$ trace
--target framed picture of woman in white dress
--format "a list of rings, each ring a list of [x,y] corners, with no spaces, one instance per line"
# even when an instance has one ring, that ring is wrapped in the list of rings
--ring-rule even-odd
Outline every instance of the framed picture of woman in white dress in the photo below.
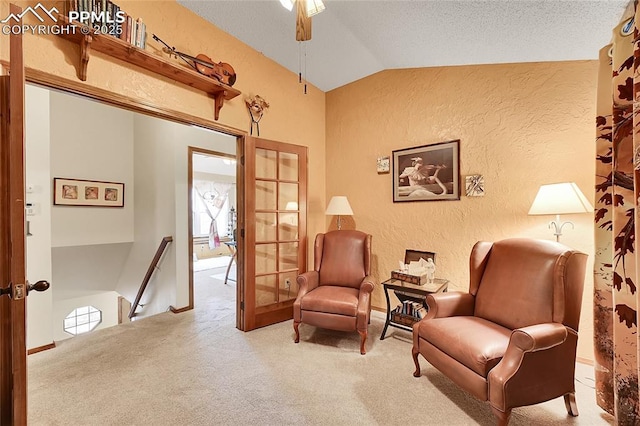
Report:
[[[460,144],[459,140],[444,142],[393,151],[393,202],[456,200],[460,200],[460,174],[459,165],[460,153],[459,148]]]

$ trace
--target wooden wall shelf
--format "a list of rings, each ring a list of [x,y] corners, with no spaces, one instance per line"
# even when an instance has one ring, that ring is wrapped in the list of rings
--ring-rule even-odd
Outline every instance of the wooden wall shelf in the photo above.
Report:
[[[237,97],[241,92],[213,78],[201,74],[196,71],[177,64],[161,57],[149,53],[128,43],[109,35],[96,33],[92,34],[84,34],[80,31],[81,25],[76,23],[76,34],[59,34],[62,38],[72,41],[80,46],[80,59],[77,70],[79,79],[86,82],[87,68],[91,50],[96,51],[135,65],[152,72],[174,80],[204,92],[214,99],[215,104],[214,117],[218,121],[220,111],[225,101]]]

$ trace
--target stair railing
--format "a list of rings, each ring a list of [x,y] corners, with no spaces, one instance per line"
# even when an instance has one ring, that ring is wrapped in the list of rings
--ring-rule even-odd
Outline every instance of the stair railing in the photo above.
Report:
[[[142,282],[135,299],[132,305],[128,315],[129,319],[132,319],[136,314],[136,310],[140,303],[143,294],[152,276],[156,268],[157,270],[157,265],[163,254],[168,244],[173,241],[173,236],[168,236],[163,238],[151,262]]]

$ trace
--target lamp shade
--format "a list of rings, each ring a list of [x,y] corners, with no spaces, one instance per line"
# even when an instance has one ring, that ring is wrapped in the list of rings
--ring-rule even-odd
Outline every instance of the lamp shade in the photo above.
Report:
[[[291,211],[296,210],[298,210],[298,203],[294,201],[290,201],[289,203],[288,201],[285,207],[285,210]]]
[[[593,212],[594,208],[587,199],[575,183],[561,183],[542,185],[539,190],[529,211],[528,215],[543,215],[580,213]]]
[[[327,215],[348,215],[350,216],[354,214],[349,203],[346,196],[334,196],[330,201],[325,213]]]

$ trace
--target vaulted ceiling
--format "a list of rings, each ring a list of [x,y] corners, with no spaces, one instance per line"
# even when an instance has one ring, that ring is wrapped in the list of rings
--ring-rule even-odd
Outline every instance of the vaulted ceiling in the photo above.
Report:
[[[323,91],[328,91],[385,69],[500,63],[597,59],[599,49],[610,41],[612,31],[622,16],[628,0],[425,0],[412,1],[392,0],[325,0],[326,10],[312,18],[312,40],[300,44],[295,41],[295,13],[284,9],[278,0],[215,0],[211,1],[178,0],[185,6],[212,23],[297,74],[306,64],[306,79]]]

